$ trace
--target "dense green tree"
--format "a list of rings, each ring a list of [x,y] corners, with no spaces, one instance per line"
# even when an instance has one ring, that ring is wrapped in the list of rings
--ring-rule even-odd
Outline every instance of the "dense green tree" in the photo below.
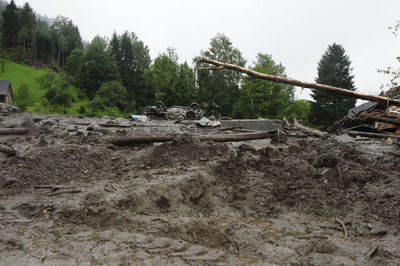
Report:
[[[43,62],[50,62],[55,52],[55,47],[49,32],[45,30],[39,30],[36,35],[37,41],[37,57],[38,61]]]
[[[29,88],[27,84],[22,84],[18,89],[16,96],[16,103],[19,108],[24,112],[28,104],[28,100],[30,95],[29,92]]]
[[[1,71],[4,72],[5,70],[5,65],[7,61],[9,55],[8,54],[6,50],[1,48],[0,49],[0,59]]]
[[[217,71],[203,70],[199,70],[197,74],[197,82],[199,90],[199,100],[208,103],[208,112],[216,111],[223,115],[232,115],[233,105],[240,97],[240,86],[241,74],[235,71],[223,70]],[[246,62],[241,53],[237,48],[234,48],[229,38],[222,34],[216,34],[218,35],[210,40],[210,48],[206,51],[201,53],[202,56],[224,62],[229,62],[240,66],[244,66]],[[203,64],[197,64],[197,69],[205,65]]]
[[[178,77],[177,80],[175,90],[176,105],[188,105],[198,100],[198,95],[195,82],[195,77],[194,70],[185,62],[179,65]]]
[[[277,118],[283,118],[285,110],[290,104],[294,97],[294,86],[258,79],[245,79],[242,86],[240,98],[234,107],[235,117],[242,118],[256,118],[260,117]],[[264,73],[272,75],[286,76],[285,68],[281,63],[277,63],[273,60],[271,55],[259,53],[257,56],[257,61],[252,69],[258,72]]]
[[[18,34],[19,39],[23,45],[24,49],[24,53],[25,52],[27,44],[28,44],[32,41],[33,33],[34,30],[36,26],[36,18],[33,10],[28,3],[25,3],[23,7],[20,9],[19,16],[19,26],[20,28]]]
[[[39,78],[38,77],[37,81],[39,84],[41,89],[46,90],[48,90],[52,88],[56,81],[58,77],[59,76],[55,73],[51,71],[48,71],[47,73],[43,75]]]
[[[148,47],[133,33],[126,32],[118,37],[116,33],[113,34],[111,41],[109,50],[115,59],[117,63],[122,82],[124,86],[127,89],[130,100],[134,100],[138,105],[143,106],[149,103],[149,98],[153,98],[152,94],[146,86],[144,75],[145,70],[150,66],[151,60]]]
[[[66,17],[58,16],[54,21],[51,26],[49,30],[51,36],[55,45],[57,53],[56,57],[58,65],[64,66],[65,60],[70,54],[74,49],[82,48],[82,40],[79,31],[78,27],[73,24],[72,20]]]
[[[173,48],[168,48],[166,53],[162,53],[156,58],[150,68],[146,70],[145,76],[147,83],[155,92],[157,96],[156,99],[162,101],[166,106],[181,105],[188,105],[192,102],[196,101],[197,98],[195,86],[195,82],[193,69],[190,68],[186,62],[182,64],[178,64],[178,56]]]
[[[122,85],[120,81],[109,81],[104,83],[103,83],[99,89],[96,93],[93,99],[90,104],[91,109],[95,112],[99,110],[104,111],[106,107],[117,107],[121,111],[126,111],[128,104],[128,96],[126,88]]]
[[[82,67],[84,58],[83,59],[84,54],[82,49],[76,49],[71,52],[71,53],[69,57],[67,58],[66,63],[64,69],[74,83],[75,83],[78,77],[80,67],[81,68]]]
[[[289,106],[285,108],[285,117],[289,117],[290,115],[294,114],[297,119],[303,124],[308,125],[309,123],[308,119],[309,119],[311,104],[309,101],[303,100],[296,100],[292,102],[291,102]]]
[[[70,85],[67,81],[61,78],[58,78],[50,89],[46,92],[45,97],[47,99],[49,104],[53,111],[58,112],[60,112],[65,115],[68,111],[71,106],[74,99],[71,90],[69,89],[69,85]]]
[[[19,26],[18,13],[18,9],[16,5],[15,4],[14,0],[10,0],[12,1],[7,5],[5,9],[2,13],[2,25],[3,29],[2,34],[3,45],[7,48],[9,48],[18,44],[18,35],[20,27]]]
[[[89,98],[93,98],[96,92],[104,82],[111,81],[120,80],[120,76],[118,70],[117,64],[107,50],[107,44],[105,40],[99,36],[96,36],[88,46],[84,55],[83,59],[83,63],[79,69],[78,80],[78,84],[80,88],[84,91]]]
[[[167,53],[163,53],[154,59],[154,62],[149,69],[147,69],[145,74],[147,83],[154,91],[156,94],[156,99],[162,101],[167,106],[171,106],[176,104],[175,93],[175,88],[178,76],[178,71],[179,67],[178,63],[178,59],[174,49],[168,47]]]
[[[345,50],[341,45],[334,43],[328,47],[318,64],[318,76],[316,80],[317,83],[329,85],[354,91],[355,89],[353,80],[354,76],[352,74],[351,62],[348,56],[346,55]],[[356,99],[346,97],[322,91],[314,90],[311,95],[315,101],[311,104],[310,122],[316,125],[322,126],[327,129],[333,122],[340,119],[347,114],[348,110],[354,107],[356,102]]]
[[[111,39],[110,43],[108,47],[110,54],[115,58],[113,59],[117,62],[118,66],[122,63],[121,47],[120,43],[120,39],[117,33],[115,32],[114,32]]]

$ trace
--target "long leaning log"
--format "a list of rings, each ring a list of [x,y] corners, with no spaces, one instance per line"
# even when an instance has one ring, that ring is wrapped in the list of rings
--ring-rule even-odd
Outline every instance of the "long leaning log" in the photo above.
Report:
[[[276,135],[278,131],[274,130],[272,131],[268,131],[252,133],[232,134],[211,135],[207,135],[197,136],[197,138],[201,141],[227,142],[231,142],[249,140],[261,139],[270,138]],[[177,136],[171,135],[152,135],[150,136],[133,136],[119,137],[109,138],[109,142],[117,146],[125,146],[158,142],[166,142],[171,141],[177,138]]]
[[[301,87],[334,93],[353,98],[367,100],[384,104],[391,105],[400,106],[400,100],[398,100],[387,97],[371,95],[353,91],[342,88],[321,84],[316,83],[304,82],[298,80],[272,75],[262,73],[236,65],[206,58],[202,57],[199,57],[196,59],[198,62],[211,64],[217,66],[214,70],[229,69],[234,70],[248,75],[250,77],[262,79],[274,82],[292,85]]]
[[[0,135],[24,135],[28,133],[30,131],[26,128],[0,128]]]

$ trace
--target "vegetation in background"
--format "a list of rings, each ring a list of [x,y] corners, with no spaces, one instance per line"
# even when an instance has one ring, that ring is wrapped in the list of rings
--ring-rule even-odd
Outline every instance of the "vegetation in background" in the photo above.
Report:
[[[388,96],[390,97],[394,97],[400,95],[400,87],[399,89],[400,83],[400,67],[396,69],[390,68],[392,67],[387,67],[386,69],[382,69],[378,70],[378,72],[383,73],[390,76],[390,82],[384,85],[390,90]],[[389,27],[389,29],[391,29],[394,36],[397,37],[399,36],[400,26],[400,21],[399,19],[394,27]],[[400,64],[400,56],[399,56],[395,58]],[[384,87],[382,84],[382,88]]]
[[[209,65],[199,64],[196,63],[197,72],[198,98],[200,102],[204,102],[208,105],[207,110],[210,114],[214,112],[224,115],[231,115],[233,112],[233,106],[240,96],[240,88],[241,74],[237,72],[229,70],[211,71],[213,70],[199,70],[199,68]],[[238,48],[233,47],[232,43],[226,35],[222,34],[217,34],[217,36],[211,39],[209,49],[201,52],[201,56],[224,62],[229,62],[244,67],[246,62]]]
[[[166,106],[181,105],[188,105],[197,100],[197,92],[195,86],[194,72],[185,61],[182,65],[178,63],[178,56],[173,48],[168,48],[166,53],[161,54],[156,58],[151,66],[145,72],[145,77],[148,87],[152,88],[155,92],[157,101],[162,101]]]
[[[306,124],[311,110],[314,114],[311,118],[310,123],[326,126],[344,114],[354,105],[354,101],[321,92],[314,92],[313,96],[316,102],[311,105],[308,101],[294,101],[294,87],[262,80],[243,80],[240,73],[228,70],[215,71],[202,69],[209,66],[195,62],[194,70],[187,62],[181,63],[175,50],[171,48],[151,60],[148,46],[134,33],[127,31],[119,35],[115,31],[109,41],[105,38],[97,36],[88,44],[84,45],[77,26],[67,17],[59,16],[53,20],[36,14],[27,3],[18,8],[13,0],[9,3],[0,0],[0,45],[0,64],[1,68],[0,79],[9,79],[13,85],[16,104],[30,112],[53,112],[96,116],[107,115],[126,116],[133,113],[140,114],[146,105],[151,105],[161,99],[167,106],[180,105],[188,105],[193,102],[200,102],[206,110],[206,114],[211,114],[241,118],[280,118],[293,113]],[[331,45],[320,61],[317,82],[346,88],[355,89],[352,80],[350,63],[341,45]],[[224,34],[219,33],[211,39],[209,49],[200,52],[201,56],[245,67],[246,62],[241,53]],[[276,63],[269,54],[259,53],[252,69],[269,74],[285,76],[285,67],[280,63]]]
[[[244,79],[240,92],[240,99],[235,103],[234,110],[235,116],[239,118],[257,118],[261,117],[276,118],[282,118],[285,113],[285,108],[287,108],[294,99],[294,86],[258,79]],[[273,75],[286,76],[285,67],[281,64],[275,63],[271,55],[258,53],[257,57],[257,61],[252,69],[257,72],[269,74]]]
[[[315,81],[318,83],[329,85],[354,91],[355,90],[351,66],[351,62],[348,56],[346,55],[345,50],[341,45],[335,43],[327,47],[326,51],[323,55],[318,64],[318,76]],[[356,99],[338,95],[322,91],[313,90],[311,97],[316,101],[311,104],[310,122],[315,125],[322,126],[326,129],[335,121],[340,119],[348,113],[348,110],[354,107],[356,102]]]

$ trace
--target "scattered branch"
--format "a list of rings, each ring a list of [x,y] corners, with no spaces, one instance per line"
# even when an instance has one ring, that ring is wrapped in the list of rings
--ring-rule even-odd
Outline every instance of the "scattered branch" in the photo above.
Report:
[[[344,235],[346,239],[348,236],[348,234],[346,228],[344,224],[340,219],[336,218],[335,221],[340,224],[343,228],[344,230]]]

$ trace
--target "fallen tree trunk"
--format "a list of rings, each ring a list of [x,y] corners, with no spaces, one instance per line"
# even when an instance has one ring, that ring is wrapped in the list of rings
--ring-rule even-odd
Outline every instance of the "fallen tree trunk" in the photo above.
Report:
[[[208,135],[198,136],[197,138],[201,141],[228,142],[242,141],[249,140],[262,139],[274,137],[278,134],[277,129],[273,131],[268,131],[251,133],[233,134]],[[170,135],[166,135],[162,136],[158,135],[152,135],[150,136],[133,136],[121,137],[109,138],[109,141],[113,144],[117,146],[126,146],[139,144],[143,144],[157,142],[166,142],[171,141],[177,138],[179,136]],[[279,134],[284,134],[281,130]]]
[[[354,131],[348,131],[346,133],[352,136],[358,136],[374,138],[385,138],[400,139],[400,135],[389,134],[377,133],[370,132]]]
[[[367,100],[384,104],[391,105],[400,106],[400,100],[398,100],[387,97],[370,95],[345,89],[317,83],[304,82],[297,80],[278,76],[266,74],[258,72],[236,65],[222,62],[202,57],[196,59],[198,62],[212,64],[218,67],[213,70],[229,69],[237,71],[246,74],[251,77],[256,78],[262,79],[274,82],[286,84],[312,89],[338,94],[349,97],[359,99]]]
[[[305,131],[319,137],[324,137],[329,135],[328,133],[315,129],[305,126],[299,123],[294,115],[292,114],[289,118],[289,122],[292,123],[295,128],[298,129]],[[284,120],[284,123],[288,122],[287,121]]]
[[[0,135],[24,135],[28,133],[30,131],[26,128],[0,128]]]
[[[400,120],[390,118],[386,117],[382,117],[374,115],[367,115],[368,119],[375,121],[387,123],[395,125],[400,125]]]

